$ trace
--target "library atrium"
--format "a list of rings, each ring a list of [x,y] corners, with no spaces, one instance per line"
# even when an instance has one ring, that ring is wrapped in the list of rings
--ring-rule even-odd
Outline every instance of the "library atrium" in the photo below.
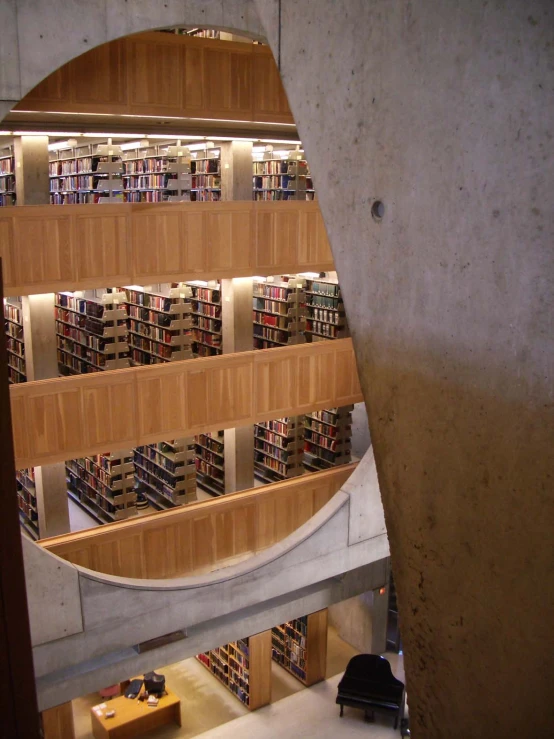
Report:
[[[501,87],[510,88],[508,66],[520,80],[535,73],[538,89],[553,77],[535,36],[554,47],[546,2],[516,0],[512,16],[470,0],[458,9],[376,0],[245,0],[150,3],[72,0],[57,20],[45,0],[2,3],[7,42],[0,47],[3,118],[0,129],[0,270],[5,330],[0,346],[3,517],[0,652],[5,669],[0,737],[28,739],[279,737],[285,736],[462,739],[509,735],[534,738],[547,727],[548,660],[541,635],[552,600],[546,493],[551,492],[550,324],[542,317],[548,298],[546,205],[527,179],[515,202],[510,186],[523,167],[546,186],[544,143],[525,133],[553,112],[523,85],[516,85],[528,123],[515,122],[497,88],[474,93],[489,65]],[[528,677],[526,692],[512,679],[515,669]],[[515,60],[503,57],[504,48],[523,47]],[[529,529],[520,544],[515,514]],[[450,108],[440,95],[448,88],[457,100]],[[482,143],[468,154],[479,126]]]

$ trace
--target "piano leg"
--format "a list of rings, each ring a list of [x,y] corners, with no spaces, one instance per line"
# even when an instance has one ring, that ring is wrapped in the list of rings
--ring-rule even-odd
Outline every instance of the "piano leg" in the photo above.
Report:
[[[343,713],[344,705],[342,704],[340,704],[340,717],[343,717]]]

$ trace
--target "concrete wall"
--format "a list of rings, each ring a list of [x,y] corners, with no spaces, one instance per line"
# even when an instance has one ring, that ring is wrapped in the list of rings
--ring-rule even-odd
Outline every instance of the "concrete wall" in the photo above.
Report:
[[[413,737],[462,739],[501,736],[534,737],[548,735],[552,654],[545,643],[554,597],[550,540],[554,421],[552,395],[553,339],[552,324],[554,173],[550,160],[553,139],[554,13],[551,1],[429,0],[266,0],[148,4],[75,0],[65,3],[63,30],[46,0],[2,3],[1,90],[7,108],[50,70],[92,45],[127,33],[186,19],[198,24],[200,8],[207,22],[266,34],[272,44],[313,173],[339,274],[366,400],[393,557],[405,646]],[[375,221],[370,211],[377,197],[385,203],[384,217]],[[363,537],[363,515],[351,536]]]
[[[545,628],[553,614],[552,517],[554,406],[552,401],[554,237],[553,99],[554,73],[554,6],[547,0],[513,0],[509,2],[409,0],[281,1],[281,27],[275,21],[276,2],[256,0],[273,49],[280,49],[281,73],[310,164],[332,246],[355,347],[383,497],[403,632],[413,737],[462,739],[498,736],[538,737],[549,732],[550,679],[554,666]],[[376,198],[385,204],[384,216],[379,223],[370,214]]]

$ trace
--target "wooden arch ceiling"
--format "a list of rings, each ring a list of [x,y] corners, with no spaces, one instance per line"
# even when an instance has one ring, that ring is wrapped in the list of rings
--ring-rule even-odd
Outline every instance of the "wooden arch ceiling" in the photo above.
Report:
[[[86,131],[128,131],[130,126],[135,132],[202,135],[228,135],[265,138],[298,138],[284,89],[270,47],[261,45],[199,38],[149,31],[100,45],[62,66],[30,91],[5,119],[4,123],[20,130],[36,130],[38,126],[47,125],[47,130],[66,130],[69,123],[79,129],[86,123]],[[92,118],[83,118],[87,112]]]

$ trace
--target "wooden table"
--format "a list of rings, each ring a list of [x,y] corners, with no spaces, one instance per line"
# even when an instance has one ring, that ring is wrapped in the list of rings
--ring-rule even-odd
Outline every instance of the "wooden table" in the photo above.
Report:
[[[102,717],[99,717],[91,708],[92,728],[93,736],[97,739],[131,739],[163,725],[174,723],[181,727],[180,699],[171,691],[166,688],[167,695],[160,698],[157,707],[149,707],[146,701],[142,702],[137,699],[132,700],[123,696],[107,701]],[[116,715],[112,718],[105,718],[105,712],[115,709]]]

